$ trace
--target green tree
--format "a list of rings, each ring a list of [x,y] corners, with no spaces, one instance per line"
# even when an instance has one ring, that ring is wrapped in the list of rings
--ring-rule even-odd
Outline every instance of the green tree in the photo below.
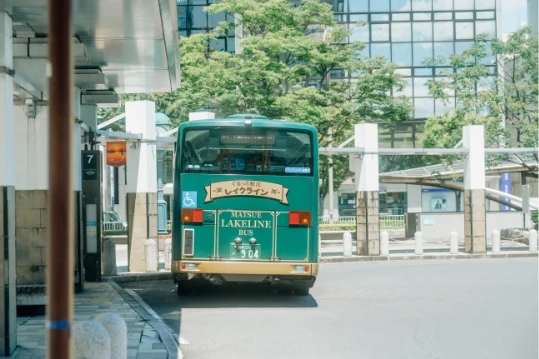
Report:
[[[364,45],[358,42],[348,46],[342,45],[351,32],[334,22],[331,5],[319,0],[303,0],[295,3],[285,0],[223,0],[204,9],[212,14],[226,12],[237,17],[234,24],[224,22],[212,33],[180,38],[182,81],[181,88],[168,97],[156,96],[157,101],[163,101],[162,108],[175,124],[187,120],[189,112],[205,109],[214,112],[220,117],[240,113],[258,113],[270,118],[290,120],[315,125],[319,134],[319,146],[324,147],[330,143],[329,128],[333,131],[332,142],[337,145],[353,134],[353,125],[362,122],[382,122],[390,125],[409,119],[411,108],[408,98],[389,95],[402,89],[405,81],[395,72],[396,66],[379,57],[372,59],[360,55]],[[217,38],[233,32],[241,33],[238,54],[210,50],[210,44]],[[349,175],[347,157],[341,156],[334,159],[334,185],[337,189]],[[321,196],[323,199],[328,191],[327,177],[328,161],[322,157],[321,165]]]
[[[478,35],[475,44],[461,54],[450,55],[449,59],[442,57],[424,63],[429,66],[449,62],[451,68],[435,81],[428,81],[429,91],[434,98],[446,102],[454,96],[456,97],[456,106],[454,110],[443,115],[430,117],[425,124],[423,143],[425,147],[453,147],[462,139],[462,127],[466,125],[480,124],[485,126],[485,147],[505,146],[510,147],[538,147],[538,141],[538,67],[538,39],[532,36],[532,29],[528,27],[512,33],[505,42],[499,39],[488,39],[484,34]],[[496,162],[509,156],[487,156],[491,162]],[[456,155],[442,158],[447,162],[455,161]],[[497,75],[491,72],[496,67],[500,70]]]
[[[236,113],[259,113],[270,117],[311,124],[318,129],[320,147],[328,146],[330,140],[329,129],[333,131],[332,142],[336,145],[352,135],[354,124],[364,122],[382,122],[392,124],[407,120],[411,111],[409,100],[403,96],[387,96],[392,92],[402,90],[404,83],[400,75],[395,73],[396,66],[389,63],[382,57],[371,59],[360,55],[364,45],[358,42],[346,47],[342,44],[350,32],[334,22],[330,5],[318,0],[304,0],[297,6],[286,0],[224,0],[207,7],[209,13],[225,12],[237,16],[236,24],[221,23],[215,34],[193,36],[180,39],[182,57],[182,88],[175,108],[188,109],[180,114],[185,119],[189,110],[209,105],[218,113],[225,116]],[[241,52],[234,54],[207,51],[210,39],[233,31],[242,33],[240,42]],[[338,188],[349,175],[347,157],[337,155],[334,159],[334,187]],[[328,161],[322,157],[321,164],[321,197],[324,198],[328,191],[327,175]]]

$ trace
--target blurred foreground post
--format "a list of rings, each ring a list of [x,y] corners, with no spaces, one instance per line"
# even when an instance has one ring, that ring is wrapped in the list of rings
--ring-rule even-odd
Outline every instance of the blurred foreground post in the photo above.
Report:
[[[72,21],[72,0],[48,0],[49,52],[49,65],[47,69],[49,92],[49,174],[49,237],[47,283],[47,358],[56,359],[72,358],[71,335],[71,325],[73,306],[74,247],[73,224],[74,219],[71,163],[73,128],[72,96],[73,84],[72,78],[73,66],[71,44],[73,38]]]

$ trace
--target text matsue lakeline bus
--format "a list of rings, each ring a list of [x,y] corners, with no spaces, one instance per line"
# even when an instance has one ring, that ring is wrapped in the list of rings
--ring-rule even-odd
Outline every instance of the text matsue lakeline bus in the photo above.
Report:
[[[190,121],[180,125],[175,158],[173,233],[172,252],[172,272],[179,294],[186,294],[196,285],[206,282],[219,284],[248,282],[266,284],[273,287],[291,289],[298,295],[307,295],[315,282],[318,270],[318,150],[316,129],[309,125],[270,119],[257,115],[235,115],[228,118]]]

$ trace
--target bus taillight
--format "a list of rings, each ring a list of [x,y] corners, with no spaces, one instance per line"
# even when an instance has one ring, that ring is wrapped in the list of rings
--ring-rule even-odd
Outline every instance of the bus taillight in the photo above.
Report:
[[[203,221],[203,210],[201,209],[193,209],[186,208],[182,209],[182,223],[202,223]]]
[[[310,225],[310,212],[309,212],[290,211],[292,212],[289,212],[289,225]]]

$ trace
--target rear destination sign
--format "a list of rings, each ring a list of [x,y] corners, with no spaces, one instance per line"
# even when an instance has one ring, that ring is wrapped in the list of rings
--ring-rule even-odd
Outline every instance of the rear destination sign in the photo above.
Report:
[[[278,200],[280,203],[288,204],[287,194],[289,189],[279,184],[269,182],[257,181],[225,181],[213,183],[209,186],[205,186],[206,194],[205,203],[213,201],[215,199],[226,197],[239,196],[248,196],[261,197]]]

